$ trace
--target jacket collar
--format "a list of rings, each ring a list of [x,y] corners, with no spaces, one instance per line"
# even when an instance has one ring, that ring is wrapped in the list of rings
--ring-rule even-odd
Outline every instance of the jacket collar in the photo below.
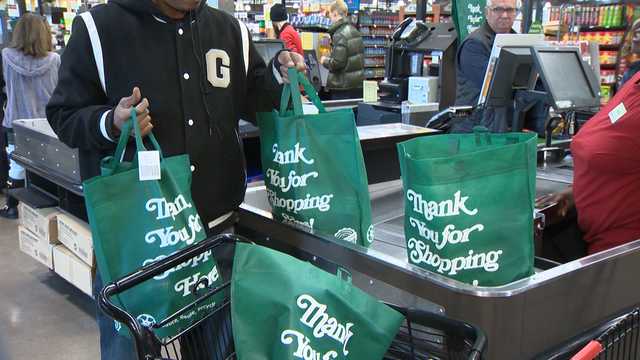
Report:
[[[162,13],[152,0],[111,0],[110,2],[115,3],[129,11],[135,13],[150,15],[158,22],[171,24],[189,22],[191,18],[191,14],[186,14],[185,18],[180,20],[174,20],[169,18]],[[207,3],[205,0],[202,0],[199,7],[193,11],[193,21],[198,18],[199,15],[205,7]]]
[[[492,44],[494,40],[496,36],[496,34],[494,30],[493,30],[486,20],[485,21],[482,26],[482,30],[485,36],[490,40]]]
[[[349,22],[347,18],[345,17],[343,17],[343,18],[334,23],[328,30],[328,32],[332,35],[340,28],[343,26],[348,24]]]
[[[490,38],[492,43],[496,36],[496,34],[494,30],[491,27],[486,20],[485,20],[482,26],[482,29],[486,36]],[[516,34],[516,33],[512,28],[509,33],[512,34]]]

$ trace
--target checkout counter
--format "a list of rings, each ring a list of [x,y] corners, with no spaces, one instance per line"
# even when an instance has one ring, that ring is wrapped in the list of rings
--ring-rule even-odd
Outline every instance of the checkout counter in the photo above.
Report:
[[[379,84],[380,100],[375,102],[362,102],[362,98],[350,99],[356,109],[356,125],[361,126],[397,123],[402,123],[424,127],[425,120],[454,104],[456,92],[455,61],[457,34],[453,25],[449,23],[425,23],[408,17],[395,30],[391,37],[391,41],[385,57],[385,80]],[[324,78],[320,75],[323,70],[315,57],[313,53],[304,53],[309,70],[308,77],[317,90],[323,84],[319,79]],[[423,102],[412,104],[408,101],[412,87],[418,88],[430,99],[427,103]]]
[[[536,244],[535,275],[498,287],[476,287],[453,280],[412,265],[408,262],[403,227],[404,220],[402,188],[395,144],[413,137],[438,134],[428,129],[398,123],[358,127],[370,185],[375,241],[369,249],[323,237],[274,221],[271,215],[265,188],[260,182],[250,184],[240,210],[236,230],[256,243],[293,254],[332,272],[341,267],[351,271],[353,284],[382,300],[406,307],[415,307],[441,313],[480,326],[488,336],[489,346],[484,359],[547,359],[552,356],[545,351],[599,325],[640,302],[640,289],[637,285],[636,274],[640,272],[640,240],[596,254],[565,263],[545,259],[540,252],[541,244]],[[46,120],[15,122],[16,149],[12,157],[27,168],[27,187],[14,195],[34,207],[68,206],[68,199],[81,202],[82,190],[78,169],[77,152],[60,143],[47,128]],[[561,190],[572,182],[570,157],[555,163],[544,162],[543,158],[538,171],[537,195],[544,195]],[[245,142],[258,140],[258,130],[244,122],[240,131]],[[543,212],[535,212],[537,228],[531,231],[541,232],[545,226]],[[553,95],[556,107],[567,99]],[[353,106],[346,102],[327,106]],[[83,215],[72,209],[72,213],[86,219]]]
[[[582,345],[581,341],[597,335],[603,324],[640,303],[640,289],[635,278],[640,268],[640,239],[606,251],[563,263],[544,257],[544,236],[536,236],[535,272],[532,276],[498,287],[476,287],[453,280],[412,265],[408,262],[403,228],[404,220],[401,180],[377,182],[369,178],[375,239],[370,249],[339,242],[278,223],[272,219],[264,187],[259,185],[250,187],[240,211],[238,230],[259,244],[294,254],[330,271],[342,266],[352,272],[354,285],[385,301],[405,306],[432,310],[477,325],[485,331],[489,340],[489,347],[484,359],[564,359],[566,349]],[[529,58],[526,68],[537,73],[548,91],[535,94],[566,121],[574,112],[590,110],[599,101],[590,72],[585,71],[577,50],[562,48],[528,48],[523,54]],[[550,138],[549,142],[556,148],[563,149],[562,155],[552,161],[548,156],[549,144],[540,144],[540,159],[537,178],[537,197],[559,191],[572,183],[572,161],[564,151],[570,142]],[[545,208],[531,215],[537,218],[535,232],[544,232],[544,227],[554,223],[553,208]],[[521,117],[530,107],[509,103],[515,107],[510,110],[510,127],[522,128]],[[582,76],[568,84],[565,76],[558,76],[558,72]],[[513,75],[515,79],[524,69],[515,65]],[[515,88],[526,92],[535,90],[524,86]],[[522,82],[509,83],[510,90]],[[586,86],[576,90],[574,85],[581,83]]]

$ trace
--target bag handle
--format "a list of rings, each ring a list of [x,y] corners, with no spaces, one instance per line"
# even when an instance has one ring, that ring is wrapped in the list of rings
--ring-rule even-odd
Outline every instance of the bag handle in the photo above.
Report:
[[[492,144],[491,136],[489,132],[488,128],[487,128],[483,126],[476,126],[472,128],[475,135],[476,144],[477,146],[490,145]],[[485,143],[483,145],[483,139]]]
[[[289,68],[288,71],[289,84],[284,86],[281,97],[280,108],[279,112],[280,116],[284,116],[289,107],[289,103],[293,102],[293,108],[295,116],[303,116],[303,112],[300,89],[300,83],[303,87],[308,97],[316,107],[320,113],[327,112],[315,89],[308,80],[305,75],[293,68]]]
[[[147,150],[144,145],[141,134],[141,130],[139,124],[137,120],[137,114],[135,108],[131,108],[131,121],[134,125],[134,134],[136,142],[136,147],[138,151],[145,151]],[[154,149],[160,153],[160,159],[163,160],[163,155],[160,146],[152,132],[150,132],[148,136],[151,142]],[[137,154],[136,157],[137,160]]]
[[[135,108],[131,108],[130,119],[125,122],[121,132],[117,147],[112,160],[115,164],[114,169],[114,174],[119,172],[123,169],[122,164],[124,160],[124,155],[129,139],[132,127],[134,131],[134,136],[137,150],[133,160],[134,167],[138,168],[138,163],[137,152],[147,150],[144,145],[141,134],[141,130],[137,118],[137,114]],[[164,158],[162,151],[158,142],[153,133],[151,132],[148,136],[152,144],[153,148],[159,152],[161,164],[162,165]]]

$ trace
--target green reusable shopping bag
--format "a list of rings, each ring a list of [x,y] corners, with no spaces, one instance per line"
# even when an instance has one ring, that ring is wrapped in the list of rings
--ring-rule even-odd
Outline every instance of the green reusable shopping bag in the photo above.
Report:
[[[330,360],[339,359],[368,360],[381,359],[388,349],[404,318],[401,314],[375,299],[349,283],[312,265],[271,249],[252,244],[238,243],[235,251],[231,288],[231,307],[233,334],[238,360],[292,360],[297,359],[312,360]]]
[[[533,246],[533,221],[536,167],[536,133],[516,133],[492,134],[475,128],[476,134],[456,134],[421,137],[398,144],[405,203],[405,235],[410,263],[463,282],[481,286],[499,286],[533,274],[534,251]]]
[[[303,75],[292,69],[289,73],[290,84],[284,88],[279,111],[258,114],[258,122],[261,133],[261,159],[269,201],[275,219],[289,225],[293,225],[314,233],[331,237],[368,247],[374,239],[367,177],[362,152],[355,124],[353,112],[349,109],[327,112],[312,86]],[[299,84],[303,85],[309,98],[318,109],[319,114],[303,115]],[[293,111],[288,110],[289,100],[293,102]]]
[[[205,231],[190,194],[191,182],[190,161],[187,155],[164,158],[155,137],[150,133],[149,139],[160,155],[161,180],[139,181],[138,153],[145,150],[138,125],[132,110],[132,120],[128,121],[123,129],[114,156],[102,160],[102,175],[83,182],[86,206],[91,227],[98,270],[106,284],[155,261],[161,260],[191,244],[206,239]],[[133,314],[142,325],[149,326],[160,322],[195,299],[192,290],[194,284],[205,277],[211,283],[221,281],[212,252],[207,252],[180,265],[115,297],[115,302],[129,313]],[[217,299],[209,299],[192,312],[181,316],[155,332],[161,338],[174,335],[206,314],[215,304]],[[121,161],[131,130],[133,122],[137,152],[132,163]],[[116,323],[116,329],[127,336],[128,330]]]

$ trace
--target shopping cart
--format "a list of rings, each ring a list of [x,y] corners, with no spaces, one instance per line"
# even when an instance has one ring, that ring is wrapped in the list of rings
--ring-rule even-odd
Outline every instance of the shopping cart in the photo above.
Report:
[[[163,260],[148,265],[116,281],[105,286],[99,296],[99,303],[102,310],[111,317],[127,326],[134,339],[138,360],[188,360],[235,359],[230,314],[230,281],[233,253],[237,241],[249,241],[236,235],[224,234],[208,239],[184,249]],[[208,284],[206,278],[193,285],[194,300],[190,304],[158,323],[146,327],[140,324],[133,315],[116,306],[110,299],[114,296],[132,288],[192,258],[209,250],[213,250],[222,276],[222,285],[215,287]],[[393,360],[418,359],[480,359],[487,344],[486,336],[479,328],[435,313],[413,309],[408,309],[388,304],[405,315],[406,319],[387,352],[384,359]],[[198,306],[202,302],[220,292],[224,292],[226,300],[203,318],[172,338],[160,339],[155,335],[154,331]]]
[[[640,309],[636,309],[620,318],[616,319],[610,327],[596,339],[592,340],[570,359],[572,360],[617,359],[640,359],[640,347],[638,346],[640,342]]]

